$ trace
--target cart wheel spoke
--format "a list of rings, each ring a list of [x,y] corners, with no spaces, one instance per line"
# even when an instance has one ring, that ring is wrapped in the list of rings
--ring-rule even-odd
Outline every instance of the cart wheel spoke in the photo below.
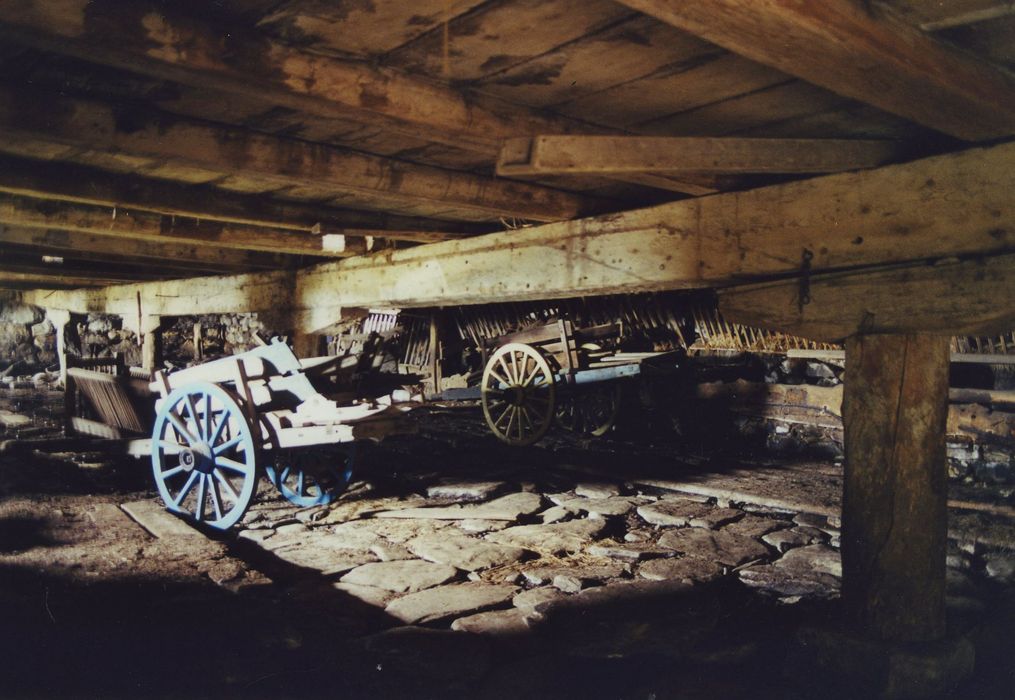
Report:
[[[192,435],[180,416],[171,411],[167,413],[168,420],[176,431],[179,437],[187,441],[187,444],[193,445],[200,441]]]
[[[166,470],[161,473],[161,478],[168,479],[176,475],[185,471],[185,468],[182,466],[177,466]]]
[[[243,436],[240,435],[213,447],[213,454],[217,457],[223,453],[239,445],[243,440]]]
[[[228,479],[222,472],[221,470],[215,469],[213,474],[217,482],[224,488],[231,499],[234,503],[238,502],[240,497],[233,488]]]
[[[198,480],[198,488],[195,508],[194,511],[195,517],[198,522],[202,521],[204,516],[204,505],[206,497],[207,475],[200,472]]]
[[[217,466],[233,471],[237,473],[246,475],[249,471],[249,467],[248,465],[226,457],[217,456],[215,462]]]
[[[221,497],[218,490],[218,482],[213,478],[208,478],[208,488],[210,495],[216,520],[220,520],[223,516]]]
[[[181,490],[173,501],[174,505],[178,507],[182,507],[182,503],[193,487],[199,475],[199,472],[192,472],[190,476]]]

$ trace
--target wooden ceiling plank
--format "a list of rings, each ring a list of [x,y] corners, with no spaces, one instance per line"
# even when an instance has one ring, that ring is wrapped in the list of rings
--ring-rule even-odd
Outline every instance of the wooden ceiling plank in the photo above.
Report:
[[[413,40],[445,22],[461,15],[482,4],[487,0],[375,0],[364,3],[342,3],[296,0],[285,3],[268,14],[258,22],[259,29],[288,43],[294,43],[316,51],[372,56],[386,53]]]
[[[955,137],[976,142],[1015,134],[1015,77],[1004,70],[930,36],[888,12],[877,12],[851,0],[824,0],[820,2],[782,2],[778,0],[715,0],[707,3],[672,0],[621,0],[624,4],[758,62]]]
[[[1015,14],[1015,5],[1009,0],[951,0],[947,2],[920,0],[876,0],[877,4],[896,12],[902,19],[918,26],[925,31],[937,31],[981,22],[1008,16]]]
[[[1015,144],[1009,143],[864,171],[836,174],[756,189],[674,202],[644,209],[445,242],[326,263],[284,276],[266,273],[215,279],[223,293],[223,301],[201,299],[210,288],[178,280],[169,286],[135,285],[108,289],[101,293],[52,295],[44,306],[135,313],[139,291],[151,313],[172,314],[175,308],[239,304],[242,310],[226,306],[216,311],[251,310],[267,296],[303,315],[307,328],[348,308],[387,306],[399,308],[570,297],[575,296],[731,286],[766,279],[913,262],[967,256],[1011,255],[1015,249]],[[1015,295],[1001,301],[1010,306]]]
[[[936,265],[924,265],[823,274],[811,277],[808,283],[809,304],[799,304],[800,282],[794,279],[722,290],[719,295],[720,310],[728,321],[785,332],[823,342],[838,342],[857,333],[874,334],[936,333],[950,335],[989,335],[1008,332],[1015,324],[1015,254],[959,261],[952,259]]]
[[[336,147],[254,133],[156,113],[121,114],[116,107],[95,101],[11,91],[0,88],[0,134],[11,137],[0,142],[0,151],[10,142],[29,141],[64,144],[106,153],[159,160],[226,173],[241,173],[283,185],[298,185],[359,194],[380,200],[469,208],[489,216],[514,215],[544,221],[572,218],[591,204],[575,196],[545,188],[376,157]]]
[[[474,81],[510,67],[635,15],[630,10],[610,0],[493,0],[471,12],[453,19],[448,27],[449,49],[449,75],[444,76],[443,55],[444,32],[439,29],[432,31],[388,54],[384,64],[411,72],[458,81]]]
[[[568,45],[528,60],[507,70],[490,75],[477,82],[477,88],[511,102],[543,108],[566,102],[604,90],[637,77],[647,76],[668,65],[690,61],[705,55],[722,53],[718,47],[645,16],[636,16],[629,20],[590,35]]]
[[[341,257],[366,253],[365,241],[332,234],[321,235],[202,220],[177,218],[123,207],[99,207],[32,199],[0,194],[0,223],[11,226],[72,231],[136,240],[195,245],[238,250],[326,257]]]
[[[0,3],[0,35],[11,41],[179,83],[246,96],[277,106],[322,117],[347,119],[495,156],[501,139],[534,130],[566,133],[579,127],[572,120],[540,114],[490,98],[465,94],[439,82],[411,76],[364,62],[313,54],[239,30],[224,36],[209,25],[172,15],[162,3],[140,1],[125,4],[119,0],[20,0]]]
[[[899,144],[891,141],[798,139],[765,139],[725,137],[560,136],[544,135],[530,138],[512,139],[506,142],[497,165],[497,173],[503,176],[536,175],[655,173],[680,172],[725,174],[746,173],[826,173],[875,167],[899,157]]]
[[[580,97],[556,108],[564,114],[616,128],[626,128],[639,132],[639,126],[667,116],[787,82],[791,79],[784,73],[734,54],[713,53],[667,66],[653,73],[590,95]],[[542,133],[566,133],[543,131]]]

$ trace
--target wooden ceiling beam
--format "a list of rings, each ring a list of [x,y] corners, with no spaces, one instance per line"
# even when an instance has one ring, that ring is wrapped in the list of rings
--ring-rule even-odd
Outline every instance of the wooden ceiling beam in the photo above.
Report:
[[[759,173],[828,173],[875,167],[891,161],[900,155],[900,144],[894,141],[823,139],[771,139],[728,137],[673,137],[544,135],[528,138],[511,139],[504,143],[497,165],[497,174],[505,176],[588,174],[607,175],[632,173],[676,173],[680,172],[715,174]]]
[[[342,308],[432,306],[730,286],[768,279],[954,257],[1003,255],[1015,252],[1015,142],[869,170],[825,176],[752,190],[679,201],[651,208],[440,243],[326,263],[284,276],[268,273],[222,278],[193,287],[188,281],[118,287],[88,294],[49,295],[44,305],[72,310],[104,308],[108,313],[135,313],[138,293],[152,313],[197,313],[178,309],[219,307],[205,312],[254,311],[271,298],[276,309],[290,308],[307,332],[327,326],[340,316]],[[997,303],[1011,305],[1010,295]]]
[[[121,280],[105,278],[98,276],[40,274],[31,272],[0,270],[0,288],[9,288],[20,289],[29,287],[41,290],[89,288],[98,288],[117,284]],[[43,294],[39,299],[44,299],[46,294]]]
[[[951,259],[935,265],[910,265],[885,269],[869,269],[816,275],[807,281],[809,303],[800,304],[800,280],[794,279],[732,288],[719,292],[720,310],[728,321],[785,332],[818,341],[837,342],[856,334],[879,334],[936,333],[946,335],[991,335],[1010,331],[1015,325],[1015,254],[958,261]]]
[[[290,256],[200,245],[161,242],[144,239],[128,239],[121,236],[85,232],[4,225],[0,224],[0,244],[21,246],[49,255],[66,255],[81,259],[120,261],[127,259],[160,268],[202,270],[218,274],[261,269],[265,270],[285,268],[292,265],[294,258]]]
[[[0,92],[0,135],[19,142],[32,142],[148,159],[225,174],[241,174],[278,186],[307,186],[334,189],[336,195],[344,193],[360,196],[377,205],[427,205],[442,210],[453,208],[471,210],[483,217],[511,216],[544,222],[572,218],[592,205],[579,196],[539,186],[430,167],[356,152],[343,148],[266,135],[158,113],[132,112],[99,102],[2,88]]]
[[[579,122],[522,108],[479,95],[467,95],[441,82],[408,75],[369,63],[304,52],[257,35],[231,31],[228,35],[190,18],[174,17],[165,3],[115,0],[5,0],[0,3],[0,35],[8,40],[155,77],[257,99],[299,112],[330,118],[341,118],[495,157],[503,138],[528,133],[567,133],[581,126]]]
[[[280,254],[326,257],[342,257],[366,253],[364,239],[349,239],[337,234],[318,235],[202,220],[178,218],[147,212],[114,207],[99,207],[0,195],[0,224],[16,227],[89,233],[132,241],[151,241],[209,247],[215,251],[221,248],[243,251],[259,251]]]
[[[185,185],[167,181],[114,173],[94,168],[63,162],[48,162],[0,155],[0,192],[34,198],[104,206],[130,208],[170,215],[320,234],[334,233],[355,237],[369,236],[424,242],[491,232],[490,225],[442,221],[292,202],[266,196],[244,195],[203,185]]]
[[[819,2],[788,2],[784,0],[712,0],[708,2],[686,2],[682,0],[619,0],[626,5],[736,53],[845,96],[865,102],[928,127],[965,140],[982,141],[1015,134],[1015,79],[1008,71],[943,42],[874,5],[847,0],[823,0]]]

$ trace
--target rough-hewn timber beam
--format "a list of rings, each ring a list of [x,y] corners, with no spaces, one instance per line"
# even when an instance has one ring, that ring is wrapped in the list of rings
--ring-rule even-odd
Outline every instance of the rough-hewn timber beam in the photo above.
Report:
[[[503,138],[529,133],[568,133],[576,123],[475,95],[466,96],[442,83],[409,76],[363,62],[306,53],[259,36],[235,31],[225,34],[193,20],[173,16],[165,3],[112,0],[0,0],[0,35],[10,40],[140,73],[263,100],[277,106],[319,116],[344,118],[494,156]]]
[[[364,154],[342,148],[267,135],[154,113],[139,112],[126,115],[106,103],[0,88],[0,138],[0,151],[6,141],[60,146],[153,159],[219,173],[240,174],[282,187],[292,185],[334,188],[335,194],[351,193],[376,206],[427,204],[441,210],[454,208],[472,210],[482,217],[513,216],[533,220],[550,221],[574,217],[590,205],[583,198],[544,187],[420,165]]]
[[[0,156],[0,192],[43,199],[138,209],[171,215],[323,234],[335,233],[353,237],[371,236],[418,242],[430,242],[490,232],[490,225],[445,222],[373,212],[339,209],[332,207],[283,201],[265,196],[244,195],[205,186],[180,184],[130,175],[122,175],[83,166]]]
[[[339,234],[318,235],[292,231],[281,231],[245,225],[171,217],[149,212],[110,207],[97,207],[0,195],[0,224],[27,228],[52,229],[88,233],[137,241],[167,242],[226,249],[327,257],[345,257],[366,252],[364,239],[348,239]]]
[[[886,163],[899,156],[899,143],[888,141],[820,139],[787,139],[674,137],[544,135],[508,140],[502,148],[496,174],[504,176],[640,173],[674,173],[678,172],[727,174],[732,173],[827,173],[875,167]]]
[[[1009,72],[940,41],[888,13],[872,11],[872,5],[851,0],[823,0],[819,3],[782,0],[712,0],[708,2],[686,2],[682,0],[619,0],[626,5],[760,63],[771,66],[838,93],[873,105],[961,139],[979,141],[1015,134],[1015,80]]]
[[[22,288],[31,287],[40,291],[33,292],[36,303],[43,306],[48,290],[95,287],[96,288],[118,284],[120,280],[104,278],[100,276],[85,276],[61,274],[57,276],[46,274],[0,270],[0,287],[13,288]]]
[[[67,254],[79,259],[102,260],[135,260],[158,267],[169,266],[197,268],[220,272],[284,268],[293,260],[282,255],[254,252],[209,246],[127,239],[122,236],[0,225],[0,244],[21,246],[37,250],[44,254],[56,255]]]
[[[732,288],[720,292],[720,310],[729,321],[762,327],[816,340],[836,342],[856,334],[904,334],[917,332],[953,335],[987,335],[1009,331],[1015,324],[1015,254],[958,261],[950,260],[934,265],[911,265],[886,269],[861,270],[815,275],[805,282],[793,279]],[[809,303],[800,304],[801,293],[809,297]]]
[[[763,278],[877,265],[962,255],[997,255],[1015,250],[1015,206],[1009,193],[1015,188],[1015,144],[1007,144],[872,170],[832,175],[744,192],[722,194],[623,213],[357,257],[300,271],[285,292],[276,293],[305,315],[308,330],[344,307],[446,305],[733,285]],[[214,303],[198,298],[208,290],[181,285],[170,292],[162,288],[118,287],[86,297],[65,295],[47,305],[78,311],[92,303],[129,307],[139,291],[155,305],[168,295],[175,303]],[[271,276],[220,279],[222,289],[269,283]],[[154,308],[151,313],[174,314]]]

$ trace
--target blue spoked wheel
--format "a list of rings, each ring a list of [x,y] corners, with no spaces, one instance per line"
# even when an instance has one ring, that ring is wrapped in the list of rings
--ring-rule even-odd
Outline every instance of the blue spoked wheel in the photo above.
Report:
[[[226,390],[212,383],[196,383],[172,391],[162,404],[156,416],[153,432],[152,465],[156,487],[169,510],[216,529],[227,529],[241,519],[251,503],[257,484],[257,453],[251,427],[236,397]]]
[[[346,447],[339,449],[316,450],[312,452],[306,449],[279,452],[272,464],[265,467],[268,478],[288,501],[300,507],[309,507],[329,504],[345,490],[351,480],[355,458],[355,445],[351,443]]]

